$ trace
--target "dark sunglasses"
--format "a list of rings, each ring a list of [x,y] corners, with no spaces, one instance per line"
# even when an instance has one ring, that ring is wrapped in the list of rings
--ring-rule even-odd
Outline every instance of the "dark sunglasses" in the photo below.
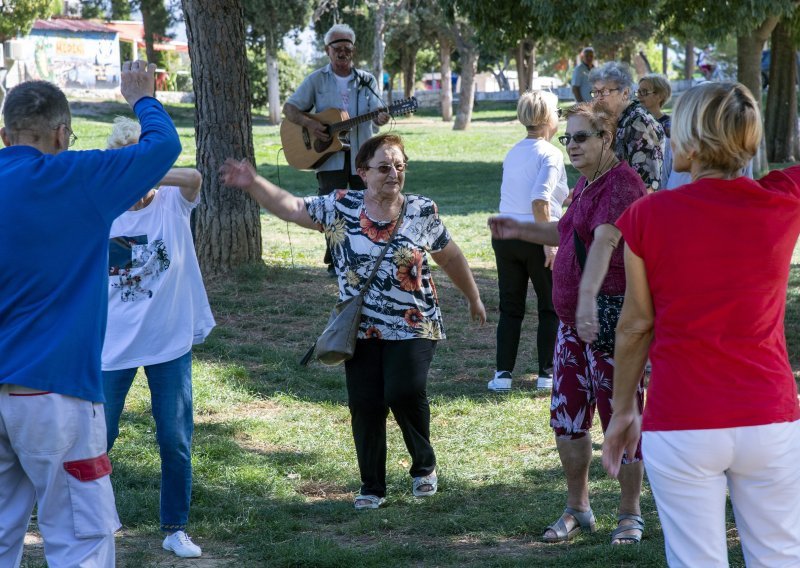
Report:
[[[568,134],[563,135],[558,137],[558,141],[563,145],[566,146],[570,144],[570,142],[574,140],[575,143],[580,144],[584,143],[590,138],[595,136],[602,137],[603,133],[602,131],[598,131],[594,132],[578,132],[572,135]]]
[[[394,168],[396,172],[400,173],[405,171],[407,167],[407,163],[401,162],[402,163],[390,164],[384,164],[376,166],[367,166],[366,170],[367,169],[376,169],[382,174],[386,175],[386,174],[390,173],[391,169]]]

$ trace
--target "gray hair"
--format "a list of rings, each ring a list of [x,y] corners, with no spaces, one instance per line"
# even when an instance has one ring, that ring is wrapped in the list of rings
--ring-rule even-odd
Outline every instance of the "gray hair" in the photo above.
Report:
[[[626,65],[620,62],[610,61],[597,68],[593,69],[589,75],[590,84],[599,81],[606,83],[611,82],[615,84],[621,89],[627,89],[632,90],[633,86],[633,80],[630,68]]]
[[[110,149],[115,149],[138,143],[141,133],[141,125],[135,120],[121,116],[117,116],[114,120],[112,130],[107,140],[107,147]]]
[[[588,47],[584,47],[581,52],[581,55],[585,55],[586,53],[590,53],[594,54],[594,48],[591,46],[586,46]]]
[[[330,43],[331,39],[334,34],[346,35],[349,36],[352,43],[355,44],[356,36],[354,31],[349,25],[345,24],[335,24],[327,31],[324,37],[324,42],[326,46]]]
[[[70,127],[71,121],[71,115],[68,102],[65,95],[57,86],[50,82],[37,80],[24,82],[11,89],[6,96],[3,108],[3,117],[6,131],[13,144],[21,131],[29,131],[36,141],[49,130],[55,129],[62,124]]]

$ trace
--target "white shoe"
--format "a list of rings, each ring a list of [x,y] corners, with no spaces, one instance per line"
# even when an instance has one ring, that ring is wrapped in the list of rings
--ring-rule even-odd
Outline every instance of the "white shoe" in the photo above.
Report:
[[[506,371],[497,371],[493,379],[489,381],[487,387],[489,391],[498,392],[507,392],[511,390],[512,377],[510,372]]]
[[[552,390],[553,382],[553,376],[552,369],[548,369],[543,373],[538,376],[537,381],[537,390]]]
[[[201,548],[192,542],[189,536],[183,531],[180,530],[167,536],[162,543],[162,547],[166,550],[174,552],[178,556],[184,558],[195,558],[201,556]]]

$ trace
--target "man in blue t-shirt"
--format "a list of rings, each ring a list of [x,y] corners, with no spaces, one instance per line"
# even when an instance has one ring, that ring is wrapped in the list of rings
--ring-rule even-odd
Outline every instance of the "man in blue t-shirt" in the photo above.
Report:
[[[593,84],[588,79],[589,74],[594,67],[593,63],[594,59],[594,49],[588,45],[582,51],[580,57],[581,63],[574,68],[572,79],[572,91],[577,103],[584,102],[591,102],[592,99],[590,93]]]
[[[136,61],[122,64],[121,93],[138,116],[142,126],[141,143],[118,150],[76,152],[67,150],[75,142],[67,99],[58,87],[45,81],[24,82],[7,92],[0,135],[5,146],[0,152],[0,267],[0,378],[0,567],[20,566],[26,528],[35,502],[48,565],[55,567],[87,566],[112,568],[115,564],[114,533],[120,526],[109,477],[111,466],[107,455],[100,357],[106,322],[108,238],[111,222],[140,199],[167,172],[181,152],[176,128],[158,101],[153,98],[155,66]]]

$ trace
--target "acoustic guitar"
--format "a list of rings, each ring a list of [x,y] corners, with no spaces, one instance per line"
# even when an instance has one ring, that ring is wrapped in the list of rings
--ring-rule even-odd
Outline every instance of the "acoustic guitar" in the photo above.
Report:
[[[419,107],[415,96],[395,102],[385,108],[351,118],[346,111],[333,108],[314,114],[308,115],[324,124],[330,139],[325,141],[316,138],[314,134],[305,127],[287,120],[282,121],[280,132],[284,154],[288,163],[295,168],[302,170],[309,169],[315,169],[333,154],[343,149],[350,148],[346,136],[350,129],[361,123],[372,120],[377,117],[379,113],[386,112],[392,116],[396,116],[414,112]]]

